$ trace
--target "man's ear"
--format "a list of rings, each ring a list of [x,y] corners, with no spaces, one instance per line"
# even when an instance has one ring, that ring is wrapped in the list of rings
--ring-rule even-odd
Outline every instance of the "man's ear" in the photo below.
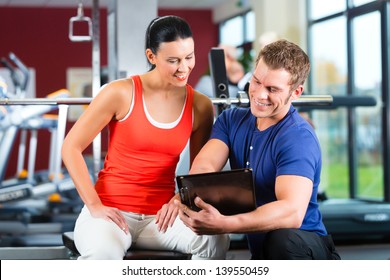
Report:
[[[302,86],[304,85],[298,85],[298,87],[293,91],[291,96],[293,100],[294,99],[297,99],[302,95],[304,87]]]

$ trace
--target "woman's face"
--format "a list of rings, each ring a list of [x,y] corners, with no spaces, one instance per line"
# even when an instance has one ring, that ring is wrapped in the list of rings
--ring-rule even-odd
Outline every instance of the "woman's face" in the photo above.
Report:
[[[191,72],[195,65],[194,42],[193,38],[188,38],[184,39],[179,39],[175,41],[171,42],[161,43],[156,55],[149,55],[150,62],[156,65],[156,69],[160,74],[163,79],[172,84],[176,86],[184,86],[187,84],[189,76]]]

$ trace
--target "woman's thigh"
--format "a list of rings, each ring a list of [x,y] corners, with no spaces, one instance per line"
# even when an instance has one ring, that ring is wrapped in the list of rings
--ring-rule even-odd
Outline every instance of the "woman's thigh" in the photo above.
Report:
[[[87,207],[84,207],[81,212],[76,222],[74,233],[75,243],[76,246],[81,255],[80,259],[123,259],[124,255],[130,246],[132,241],[131,235],[126,233],[113,222],[98,218],[92,217]]]

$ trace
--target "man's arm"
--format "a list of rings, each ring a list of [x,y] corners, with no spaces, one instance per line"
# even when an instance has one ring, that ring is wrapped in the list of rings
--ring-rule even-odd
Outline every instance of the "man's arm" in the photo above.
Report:
[[[229,149],[227,145],[223,141],[216,139],[210,139],[203,147],[195,158],[193,162],[189,173],[192,174],[198,173],[213,172],[220,171],[225,165],[228,159],[229,153]]]

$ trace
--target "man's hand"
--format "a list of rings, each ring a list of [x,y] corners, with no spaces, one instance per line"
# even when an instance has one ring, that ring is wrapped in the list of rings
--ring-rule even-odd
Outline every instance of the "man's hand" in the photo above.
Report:
[[[198,235],[210,235],[221,234],[225,233],[223,225],[224,219],[225,216],[221,215],[219,211],[210,204],[206,203],[201,198],[197,197],[195,199],[195,205],[201,209],[199,212],[194,211],[190,209],[185,205],[181,203],[177,200],[174,201],[177,206],[179,210],[179,216],[183,223]]]

